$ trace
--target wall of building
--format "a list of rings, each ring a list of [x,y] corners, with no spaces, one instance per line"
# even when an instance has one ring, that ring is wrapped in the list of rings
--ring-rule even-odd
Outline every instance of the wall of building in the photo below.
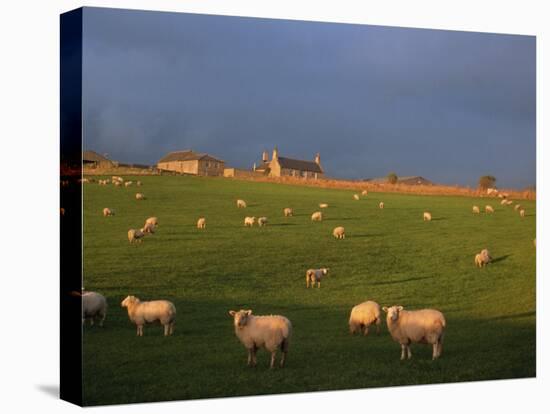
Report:
[[[189,174],[193,174],[197,175],[199,170],[198,165],[198,160],[192,160],[190,161],[174,161],[168,162],[158,163],[158,168],[162,170],[166,170]]]
[[[223,174],[226,177],[263,177],[264,175],[263,173],[255,171],[250,170],[246,170],[234,168],[225,168]]]
[[[219,161],[214,161],[198,160],[198,175],[207,176],[221,176],[224,174],[224,170],[225,164]]]

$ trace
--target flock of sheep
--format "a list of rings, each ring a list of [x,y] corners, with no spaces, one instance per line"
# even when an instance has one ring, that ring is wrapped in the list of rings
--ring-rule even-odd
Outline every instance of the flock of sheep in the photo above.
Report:
[[[412,355],[410,348],[410,343],[423,343],[433,345],[432,360],[441,356],[446,323],[444,315],[436,309],[406,310],[401,306],[382,307],[376,302],[370,300],[352,307],[348,323],[351,334],[360,333],[367,335],[372,324],[380,334],[381,311],[386,312],[386,325],[392,338],[401,345],[401,359],[410,359]],[[279,365],[284,366],[292,334],[292,322],[283,315],[270,315],[266,316],[254,315],[251,310],[228,311],[233,320],[236,336],[248,351],[248,365],[256,366],[256,351],[262,347],[271,353],[270,368],[274,367],[278,350],[282,353]],[[121,302],[121,306],[127,308],[129,319],[137,326],[137,335],[142,337],[144,324],[158,321],[164,328],[164,336],[173,335],[176,315],[176,308],[172,302],[165,300],[143,301],[134,296],[128,296]],[[82,296],[83,325],[87,319],[94,325],[94,318],[98,320],[101,327],[107,312],[107,302],[104,296],[96,292],[83,291],[72,295]],[[158,217],[149,217],[142,228],[128,230],[129,243],[138,242],[147,234],[154,234],[158,224]],[[321,280],[330,273],[328,268],[306,270],[306,288],[315,287],[320,288]],[[490,263],[492,259],[488,250],[484,249],[475,255],[475,266],[482,267]],[[244,226],[251,227],[256,223],[261,227],[266,226],[268,222],[267,217],[248,217],[244,219]],[[134,183],[113,175],[111,182],[117,186],[130,186]],[[345,229],[341,225],[333,229],[333,236],[337,239],[345,239]],[[311,215],[311,221],[322,221],[324,216],[320,210]],[[206,229],[206,218],[200,217],[197,222],[197,229]],[[283,209],[283,217],[293,217],[293,208],[287,207]],[[105,217],[113,216],[115,211],[107,207],[102,210]],[[521,217],[525,217],[525,210],[517,203],[515,209]],[[432,214],[427,211],[423,213],[423,221],[432,221]],[[240,198],[236,203],[238,208],[247,208],[247,203]],[[510,205],[514,203],[504,195],[501,205]],[[488,204],[485,208],[485,213],[494,213],[494,208]],[[472,206],[473,214],[479,214],[481,209],[477,206]],[[99,180],[100,185],[108,185],[110,180]],[[324,209],[328,208],[328,203],[320,203],[319,208]],[[142,200],[146,198],[139,192],[135,199]],[[354,194],[352,199],[359,200],[360,194]],[[379,202],[379,208],[384,209],[384,202]],[[364,190],[361,195],[365,197],[368,193]],[[137,180],[136,185],[141,187],[141,182]]]

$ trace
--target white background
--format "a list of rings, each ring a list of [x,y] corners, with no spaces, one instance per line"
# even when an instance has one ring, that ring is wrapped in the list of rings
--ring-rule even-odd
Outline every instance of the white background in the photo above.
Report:
[[[1,220],[0,231],[0,311],[1,319],[0,354],[0,409],[4,412],[74,412],[79,408],[57,399],[59,371],[58,312],[58,229],[59,27],[59,13],[85,5],[265,17],[493,32],[537,35],[537,146],[538,222],[537,379],[517,380],[286,395],[274,397],[254,397],[120,406],[88,409],[94,412],[100,409],[112,412],[207,412],[240,413],[258,409],[264,414],[298,410],[312,410],[329,413],[339,410],[383,411],[415,413],[461,413],[465,410],[511,413],[532,411],[539,412],[548,407],[550,389],[548,357],[541,351],[548,348],[548,307],[543,303],[550,298],[545,273],[550,267],[545,263],[548,197],[549,168],[542,165],[543,156],[549,156],[548,145],[542,139],[548,131],[542,113],[548,115],[549,31],[549,13],[544,8],[545,1],[385,1],[362,2],[336,1],[325,2],[273,1],[137,1],[25,1],[2,2],[0,18],[0,110],[1,176],[0,197]]]

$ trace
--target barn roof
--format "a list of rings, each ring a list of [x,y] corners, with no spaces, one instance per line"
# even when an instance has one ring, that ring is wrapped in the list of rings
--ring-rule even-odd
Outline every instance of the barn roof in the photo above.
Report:
[[[210,161],[225,162],[221,160],[210,155],[206,153],[198,153],[191,150],[186,150],[182,151],[174,151],[169,153],[158,161],[159,163],[177,161],[207,160]]]
[[[290,158],[282,157],[278,157],[278,161],[282,168],[292,169],[297,170],[303,171],[307,171],[319,173],[324,173],[320,167],[317,163],[313,161],[299,160]]]
[[[104,156],[97,153],[97,152],[89,150],[83,151],[82,158],[83,161],[94,162],[111,162],[111,160],[110,160]]]

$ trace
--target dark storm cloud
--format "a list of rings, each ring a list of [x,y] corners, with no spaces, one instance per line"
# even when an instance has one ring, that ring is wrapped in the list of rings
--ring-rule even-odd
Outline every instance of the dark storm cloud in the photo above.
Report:
[[[229,165],[248,168],[260,158],[261,151],[277,145],[283,155],[312,159],[319,150],[327,175],[349,178],[379,177],[392,170],[402,175],[423,175],[437,182],[475,185],[478,176],[489,173],[497,176],[499,185],[520,187],[535,184],[535,37],[230,17],[85,8],[84,17],[84,145],[122,161],[154,163],[168,151],[187,148],[209,152],[224,159]]]

